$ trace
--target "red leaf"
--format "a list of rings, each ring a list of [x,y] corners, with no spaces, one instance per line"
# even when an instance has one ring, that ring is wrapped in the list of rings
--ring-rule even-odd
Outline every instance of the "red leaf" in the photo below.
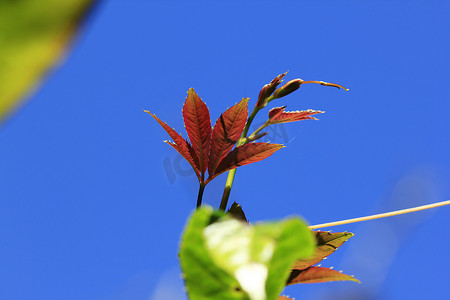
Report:
[[[282,107],[278,107],[272,108],[269,112],[269,119],[271,119],[277,117],[284,112],[284,109],[288,106],[280,106]]]
[[[241,206],[235,202],[234,202],[230,208],[227,212],[227,214],[229,214],[236,219],[244,222],[249,223]]]
[[[311,267],[304,270],[293,270],[287,282],[287,285],[302,283],[314,283],[334,281],[354,281],[360,283],[359,281],[352,276],[348,275],[342,273],[328,268],[320,267]]]
[[[293,300],[295,299],[291,298],[284,296],[279,296],[277,300]]]
[[[315,232],[317,244],[314,255],[308,259],[304,259],[296,261],[293,268],[300,270],[305,269],[313,265],[318,263],[331,254],[338,248],[346,241],[354,235],[348,232],[338,232],[334,233],[322,231]]]
[[[169,127],[166,123],[163,122],[155,115],[146,110],[143,110],[152,116],[165,130],[173,140],[175,142],[165,141],[177,151],[187,160],[194,170],[200,181],[200,171],[198,158],[194,150],[190,144],[180,135],[173,129]]]
[[[208,174],[212,175],[220,162],[234,146],[240,137],[245,126],[248,115],[248,98],[244,98],[238,103],[225,111],[216,122],[212,134],[211,147],[209,159]]]
[[[302,111],[284,112],[285,107],[277,107],[269,111],[269,119],[270,124],[275,124],[291,122],[309,119],[318,120],[314,117],[311,117],[311,115],[322,113],[324,113],[324,111],[314,110],[310,109]]]
[[[193,88],[189,89],[187,98],[183,107],[183,116],[186,129],[193,148],[199,160],[200,170],[201,176],[203,177],[208,165],[208,161],[211,139],[211,125],[209,111],[205,104],[195,92]]]
[[[284,147],[284,146],[279,144],[259,143],[250,143],[235,148],[233,151],[229,152],[227,156],[220,162],[214,174],[209,180],[221,174],[222,173],[238,167],[244,165],[260,161],[268,157],[276,151]]]

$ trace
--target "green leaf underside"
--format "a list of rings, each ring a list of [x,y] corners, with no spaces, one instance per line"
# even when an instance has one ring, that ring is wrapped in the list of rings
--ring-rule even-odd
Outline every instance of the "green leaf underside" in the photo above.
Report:
[[[311,267],[304,270],[293,270],[287,282],[287,285],[291,285],[301,283],[315,283],[335,281],[352,281],[360,283],[358,280],[351,276],[342,273],[332,269],[321,267]]]
[[[318,263],[331,254],[338,248],[346,241],[350,238],[354,236],[351,232],[337,232],[333,233],[325,231],[316,231],[312,233],[315,233],[317,245],[313,256],[307,259],[297,260],[293,267],[295,269],[305,269],[309,267]]]
[[[315,117],[310,117],[313,115],[321,113],[325,113],[323,111],[308,109],[309,110],[298,111],[284,112],[285,107],[278,107],[271,109],[269,112],[269,123],[272,124],[278,124],[298,121],[310,119],[317,120]]]
[[[248,98],[244,98],[238,103],[225,111],[215,123],[212,133],[211,148],[209,160],[208,172],[210,177],[213,175],[216,168],[220,162],[234,146],[237,142],[241,135],[246,123],[248,115]]]
[[[31,90],[37,83],[59,60],[93,1],[89,0],[42,0],[38,1],[30,0],[20,1],[0,1],[0,120],[7,116]]]
[[[311,255],[314,249],[314,237],[303,221],[296,219],[290,219],[274,223],[263,223],[252,226],[228,216],[223,217],[209,207],[202,207],[191,218],[183,236],[180,256],[189,298],[193,300],[200,299],[277,299],[288,278],[291,266],[296,259]],[[210,221],[219,218],[215,223]]]
[[[227,213],[231,215],[235,218],[237,219],[248,223],[248,221],[243,210],[241,206],[235,202],[231,205],[231,206]]]
[[[179,134],[173,129],[165,123],[160,120],[155,114],[153,114],[146,110],[143,110],[152,116],[163,128],[169,135],[172,138],[173,142],[165,141],[167,143],[175,149],[181,155],[185,158],[192,167],[195,173],[200,181],[200,168],[198,158],[194,150],[190,144]]]
[[[260,161],[268,157],[277,151],[284,147],[284,146],[280,144],[258,143],[250,143],[237,147],[228,154],[220,163],[217,168],[213,178],[214,178],[223,173],[230,170],[241,166]]]
[[[186,130],[193,148],[199,160],[200,172],[203,177],[208,165],[209,154],[211,142],[211,124],[209,111],[206,105],[195,92],[191,87],[188,91],[188,95],[184,104],[182,113]]]

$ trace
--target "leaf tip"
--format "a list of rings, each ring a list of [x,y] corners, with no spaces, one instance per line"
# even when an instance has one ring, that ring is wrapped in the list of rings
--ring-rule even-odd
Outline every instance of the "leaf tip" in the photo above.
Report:
[[[190,87],[192,88],[189,88],[187,93],[190,94],[191,93],[195,93],[195,92],[194,88]]]
[[[144,112],[150,114],[148,115],[154,116],[154,114],[153,114],[148,110],[143,109]]]

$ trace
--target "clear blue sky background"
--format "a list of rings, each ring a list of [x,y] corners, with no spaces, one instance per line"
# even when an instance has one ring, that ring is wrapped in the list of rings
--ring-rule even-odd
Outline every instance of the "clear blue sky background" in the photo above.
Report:
[[[0,299],[17,300],[50,299],[141,300],[184,299],[177,258],[178,243],[185,221],[195,205],[197,189],[196,179],[170,147],[162,142],[168,135],[141,109],[149,109],[185,135],[181,110],[188,88],[193,87],[208,105],[213,121],[227,108],[243,97],[250,97],[252,107],[261,87],[281,72],[291,70],[286,77],[337,82],[350,88],[350,92],[307,84],[300,91],[272,104],[285,105],[292,110],[312,108],[326,110],[319,120],[288,124],[271,131],[270,141],[284,143],[288,146],[263,162],[238,169],[231,199],[242,204],[250,221],[276,219],[295,214],[314,224],[450,199],[450,112],[448,81],[450,77],[449,1],[342,1],[232,1],[212,4],[206,1],[187,4],[173,1],[103,1],[90,17],[63,65],[50,76],[42,87],[0,130]],[[356,235],[324,264],[357,276],[363,284],[347,282],[288,287],[286,293],[298,299],[435,299],[450,299],[448,288],[450,208],[381,221],[337,227],[333,231],[352,231]],[[205,203],[218,207],[225,178],[224,174],[206,188]],[[256,122],[263,122],[267,111],[263,111]]]

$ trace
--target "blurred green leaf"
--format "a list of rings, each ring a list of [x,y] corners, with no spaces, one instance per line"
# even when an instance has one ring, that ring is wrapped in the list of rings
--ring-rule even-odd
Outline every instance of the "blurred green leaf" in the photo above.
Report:
[[[0,120],[4,119],[32,89],[36,87],[38,82],[42,77],[61,57],[84,15],[94,0],[0,0]]]
[[[272,231],[271,235],[277,238],[277,246],[269,265],[269,272],[266,285],[267,299],[276,299],[283,289],[291,271],[291,267],[296,260],[309,257],[313,255],[316,244],[314,235],[303,221],[297,218],[292,218],[277,223],[267,224],[262,224],[262,229]]]
[[[183,235],[180,257],[186,285],[190,299],[230,299],[273,300],[277,299],[289,276],[293,263],[298,259],[307,257],[312,255],[315,247],[315,238],[304,222],[297,218],[271,223],[262,223],[251,226],[230,216],[215,212],[210,207],[205,207],[198,210],[191,218]]]

